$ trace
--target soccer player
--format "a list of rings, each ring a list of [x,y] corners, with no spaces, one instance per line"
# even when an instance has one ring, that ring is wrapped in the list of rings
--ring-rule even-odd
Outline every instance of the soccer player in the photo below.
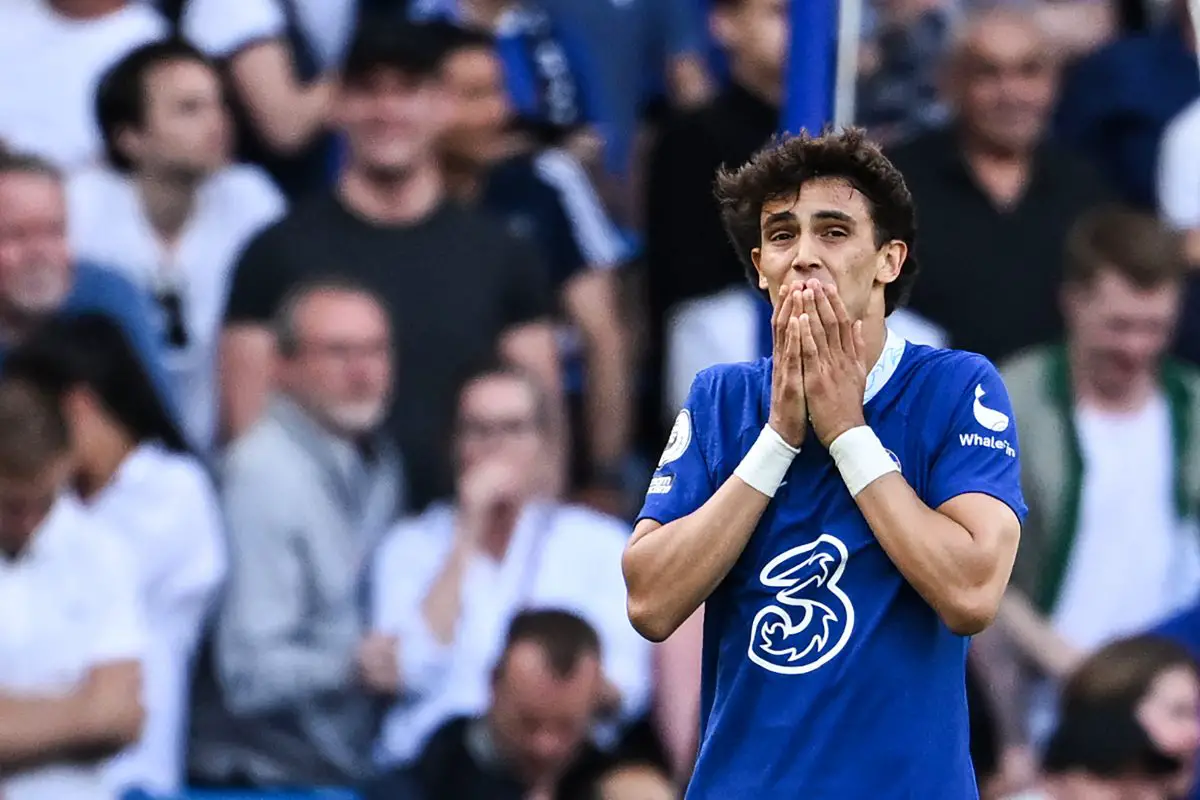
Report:
[[[663,453],[624,559],[630,618],[647,639],[663,640],[705,603],[701,745],[688,800],[768,797],[810,800],[965,800],[978,797],[968,747],[965,669],[968,638],[992,621],[1012,568],[1024,513],[1013,421],[1005,388],[991,363],[976,354],[912,345],[887,329],[884,319],[904,297],[914,277],[914,205],[901,175],[858,130],[817,137],[803,135],[775,142],[738,170],[719,173],[716,185],[726,227],[754,283],[773,303],[774,354],[757,362],[718,366],[699,373]]]

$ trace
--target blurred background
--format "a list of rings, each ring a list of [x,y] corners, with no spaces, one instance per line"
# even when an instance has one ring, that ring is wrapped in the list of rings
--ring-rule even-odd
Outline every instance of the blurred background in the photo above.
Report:
[[[921,276],[909,305],[888,320],[909,341],[979,351],[1001,367],[1016,410],[1029,515],[1011,588],[994,626],[972,644],[968,676],[975,762],[984,798],[1170,800],[1194,796],[1200,729],[1200,67],[1187,0],[65,0],[2,0],[0,29],[0,800],[339,798],[343,800],[656,800],[681,797],[697,749],[702,613],[662,644],[644,642],[627,623],[620,554],[668,429],[698,369],[765,354],[766,315],[726,239],[710,189],[717,167],[742,163],[778,131],[864,125],[905,174],[919,211]]]

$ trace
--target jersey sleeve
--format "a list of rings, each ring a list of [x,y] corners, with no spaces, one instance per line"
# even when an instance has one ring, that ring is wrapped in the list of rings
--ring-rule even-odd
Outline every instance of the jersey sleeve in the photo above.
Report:
[[[708,458],[705,452],[706,437],[716,436],[717,431],[712,423],[714,399],[711,382],[706,373],[701,373],[694,381],[683,409],[679,413],[671,430],[668,440],[649,485],[643,507],[637,519],[650,519],[666,524],[696,511],[716,491]]]
[[[933,446],[933,455],[925,500],[934,509],[956,496],[969,493],[980,493],[992,496],[1008,505],[1022,522],[1028,512],[1021,492],[1018,445],[1015,420],[1007,391],[996,368],[983,357],[976,357],[960,367],[962,376],[953,381],[953,388],[938,405],[947,409],[950,422],[941,431]]]

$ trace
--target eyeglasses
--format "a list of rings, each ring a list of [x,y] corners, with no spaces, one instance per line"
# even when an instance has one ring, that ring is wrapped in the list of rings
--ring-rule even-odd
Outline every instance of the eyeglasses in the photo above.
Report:
[[[483,439],[516,437],[538,431],[538,425],[534,420],[526,418],[510,418],[508,419],[465,419],[460,422],[458,427],[459,435],[464,438]]]

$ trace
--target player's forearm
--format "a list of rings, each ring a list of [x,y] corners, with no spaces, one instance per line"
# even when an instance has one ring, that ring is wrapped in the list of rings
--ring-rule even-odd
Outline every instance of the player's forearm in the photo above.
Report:
[[[972,531],[940,511],[928,508],[899,473],[890,473],[877,479],[857,495],[856,501],[880,545],[904,577],[939,615],[951,630],[961,635],[972,635],[986,628],[995,617],[1012,567],[1007,531],[996,530]],[[1010,549],[1015,556],[1015,541]]]
[[[649,519],[640,523],[623,557],[623,568],[628,591],[628,609],[631,622],[645,638],[658,642],[665,640],[704,603],[736,563],[771,499],[734,476],[728,479],[708,501],[693,513],[662,526]]]

